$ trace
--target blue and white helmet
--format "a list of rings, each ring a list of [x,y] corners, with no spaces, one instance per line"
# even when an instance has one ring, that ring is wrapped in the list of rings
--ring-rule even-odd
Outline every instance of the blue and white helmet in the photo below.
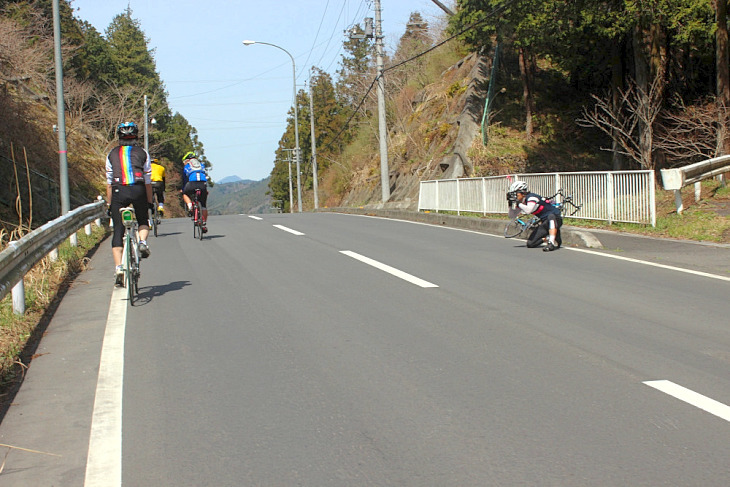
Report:
[[[515,193],[519,192],[523,193],[527,193],[529,192],[527,183],[523,181],[515,181],[510,185],[509,192],[511,193]]]

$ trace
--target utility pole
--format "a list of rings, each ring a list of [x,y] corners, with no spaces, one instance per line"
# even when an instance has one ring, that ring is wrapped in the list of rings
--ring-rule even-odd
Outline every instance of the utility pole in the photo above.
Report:
[[[290,213],[294,213],[293,196],[292,173],[292,159],[291,152],[297,149],[282,149],[287,152],[288,172],[289,193],[290,197]]]
[[[148,127],[148,100],[147,95],[144,95],[144,147],[145,151],[149,153],[149,148]]]
[[[53,0],[52,8],[53,12],[54,46],[57,107],[57,123],[60,171],[60,181],[61,213],[62,215],[70,211],[70,201],[68,175],[66,132],[64,107],[63,68],[61,45],[60,17],[59,0]]]
[[[380,0],[375,0],[374,4],[375,10],[375,37],[377,72],[377,91],[379,124],[379,139],[381,166],[382,203],[388,202],[390,197],[387,134],[385,102],[384,63],[383,57],[384,53],[381,12],[381,4]]]
[[[318,175],[316,153],[316,141],[315,132],[314,115],[313,90],[310,75],[309,90],[310,112],[311,135],[312,153],[313,181],[314,203],[314,208],[318,209],[319,205],[318,200]]]

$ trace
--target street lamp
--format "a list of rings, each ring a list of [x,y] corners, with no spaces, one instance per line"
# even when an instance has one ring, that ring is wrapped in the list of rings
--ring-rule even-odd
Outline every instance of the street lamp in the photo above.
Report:
[[[249,40],[244,40],[243,44],[247,46],[255,44],[262,44],[277,48],[283,51],[291,58],[293,75],[293,93],[295,133],[295,156],[297,177],[298,207],[298,212],[302,212],[301,182],[300,161],[299,130],[298,132],[298,114],[296,86],[296,75],[295,62],[293,56],[285,49],[277,45],[265,42]]]

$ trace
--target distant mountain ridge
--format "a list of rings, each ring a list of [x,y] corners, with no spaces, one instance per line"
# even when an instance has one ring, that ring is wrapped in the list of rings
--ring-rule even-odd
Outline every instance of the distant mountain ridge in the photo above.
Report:
[[[216,181],[216,184],[225,184],[239,182],[254,182],[251,180],[244,180],[238,176],[236,175],[231,175],[233,176],[228,176],[218,181]]]
[[[215,215],[251,213],[256,214],[276,212],[271,207],[271,197],[267,194],[269,190],[269,178],[259,181],[243,180],[235,176],[229,176],[216,183],[213,187],[209,187],[208,208],[210,214]]]

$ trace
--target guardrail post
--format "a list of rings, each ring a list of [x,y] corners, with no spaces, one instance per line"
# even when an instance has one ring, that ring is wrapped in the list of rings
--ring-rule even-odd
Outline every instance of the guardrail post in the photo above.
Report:
[[[677,207],[677,214],[681,214],[683,210],[683,204],[682,200],[681,191],[679,190],[674,190],[676,209]]]
[[[694,184],[695,194],[695,202],[699,202],[701,198],[701,184],[699,181]]]
[[[78,238],[76,233],[75,232],[69,236],[69,240],[70,244],[72,247],[76,247],[78,244]]]
[[[58,248],[54,248],[54,249],[50,251],[48,255],[51,261],[52,262],[56,262],[58,259],[59,254],[58,252]]]
[[[25,312],[25,297],[24,280],[22,277],[17,284],[13,287],[11,292],[12,296],[12,304],[13,312],[18,315],[23,315]],[[15,243],[15,241],[10,241],[9,244]]]
[[[457,177],[456,182],[456,186],[457,206],[457,215],[460,215],[461,202],[460,197],[460,191],[459,180]]]
[[[12,298],[13,312],[18,315],[23,315],[25,312],[25,296],[24,281],[22,278],[12,289]]]
[[[87,236],[92,234],[91,224],[86,224],[84,228],[85,229],[85,233]]]

